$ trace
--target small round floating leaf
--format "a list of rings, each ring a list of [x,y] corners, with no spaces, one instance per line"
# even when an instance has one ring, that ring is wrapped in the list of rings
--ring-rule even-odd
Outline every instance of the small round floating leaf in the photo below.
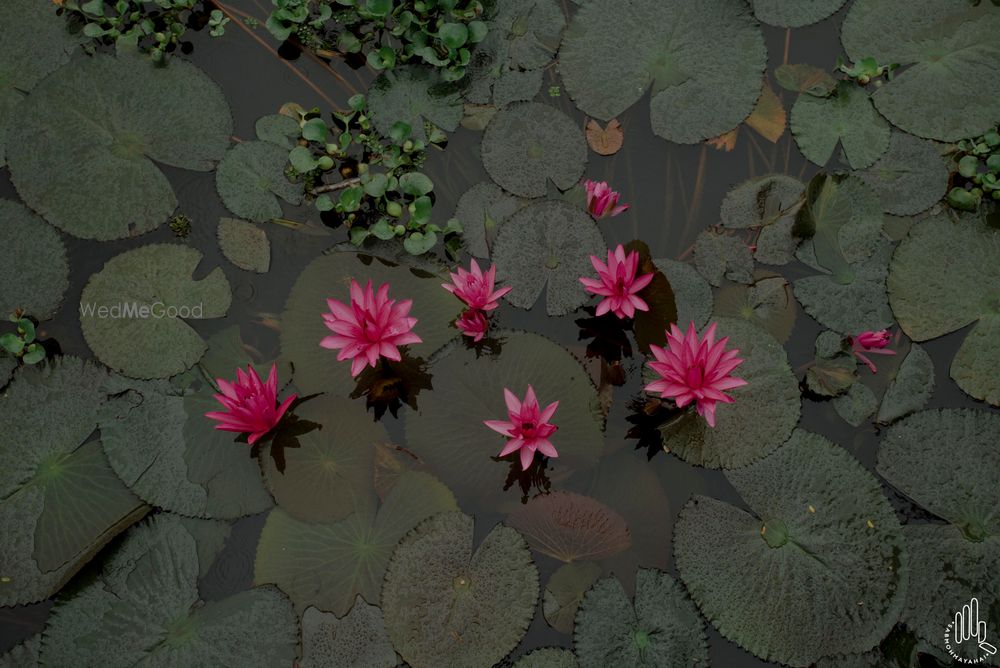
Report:
[[[39,320],[51,318],[58,309],[68,285],[69,270],[65,248],[57,232],[21,204],[12,201],[0,199],[0,238],[4,239],[5,257],[0,267],[0,317],[6,317],[18,309]]]
[[[606,121],[615,118],[650,91],[650,118],[655,134],[678,143],[695,143],[730,131],[749,116],[761,92],[767,53],[762,34],[744,4],[727,0],[711,0],[695,3],[673,0],[591,0],[577,11],[564,37],[558,60],[567,91],[580,109],[588,115]]]
[[[699,235],[694,246],[694,262],[700,274],[715,287],[721,286],[724,278],[739,283],[750,283],[753,279],[753,259],[749,247],[738,237],[709,228]]]
[[[800,395],[797,381],[790,368],[784,349],[772,336],[762,329],[745,321],[728,318],[717,318],[718,337],[729,336],[728,348],[739,348],[739,357],[745,360],[734,373],[747,381],[747,385],[730,391],[735,403],[718,405],[716,426],[712,428],[692,411],[676,422],[662,428],[665,449],[676,454],[687,462],[710,468],[738,468],[754,462],[780,446],[789,437],[800,416]]]
[[[288,150],[294,147],[301,132],[300,124],[293,118],[280,113],[260,117],[255,124],[255,131],[257,139],[277,145]]]
[[[853,4],[843,23],[841,37],[848,56],[854,61],[873,56],[880,65],[900,63],[900,71],[874,93],[872,98],[879,112],[899,128],[917,136],[946,141],[978,136],[995,127],[1000,116],[1000,71],[992,65],[1000,58],[1000,44],[996,39],[1000,26],[1000,17],[991,3],[981,3],[975,9],[963,0],[917,0],[900,5],[892,0],[863,0]]]
[[[367,603],[358,595],[349,614],[339,619],[334,615],[309,606],[302,615],[302,633],[303,657],[299,665],[303,668],[321,668],[331,666],[364,666],[368,668],[394,668],[397,664],[397,656],[389,640],[380,608]]]
[[[879,423],[888,424],[899,418],[923,408],[932,396],[934,387],[934,369],[933,362],[928,353],[919,345],[913,343],[884,395],[876,418]]]
[[[508,218],[497,235],[493,248],[493,259],[497,266],[497,280],[514,288],[505,298],[514,305],[523,308],[531,308],[545,289],[546,309],[549,315],[564,315],[573,311],[588,301],[590,297],[579,282],[579,277],[592,275],[594,270],[589,260],[590,254],[604,258],[606,251],[605,241],[596,223],[584,210],[560,200],[544,200],[525,207]]]
[[[797,430],[787,444],[752,465],[726,474],[750,511],[711,498],[694,496],[680,513],[675,529],[674,552],[679,573],[699,608],[721,634],[761,658],[794,666],[808,666],[826,655],[864,652],[881,641],[896,622],[904,602],[907,564],[901,527],[878,481],[843,449],[814,434]],[[800,631],[791,635],[783,631],[794,627]]]
[[[577,183],[583,174],[587,158],[587,145],[582,131],[569,116],[552,106],[535,102],[524,102],[510,105],[498,112],[487,126],[482,143],[482,156],[484,167],[494,181],[506,190],[523,197],[543,197],[547,191],[547,181],[552,180],[560,190],[567,190]]]
[[[653,260],[654,264],[666,277],[673,292],[677,309],[677,321],[681,323],[695,322],[696,327],[701,328],[707,324],[713,310],[713,299],[711,286],[698,272],[693,266],[687,263],[667,258]]]
[[[602,579],[586,594],[577,614],[574,636],[574,644],[581,668],[601,668],[612,665],[621,667],[654,665],[666,668],[699,667],[704,668],[709,665],[708,643],[704,625],[691,601],[672,577],[656,569],[639,569],[636,575],[634,604],[629,599],[620,581],[615,576]]]
[[[412,66],[406,66],[382,73],[368,92],[368,104],[373,124],[384,136],[389,136],[395,123],[403,122],[409,125],[415,140],[426,141],[427,137],[424,126],[426,120],[444,131],[454,131],[458,126],[464,110],[458,93],[444,91],[440,81],[431,69]]]
[[[869,168],[858,174],[877,194],[885,213],[905,216],[918,214],[930,208],[946,194],[949,174],[947,166],[935,143],[897,131],[892,134],[888,150]]]
[[[563,648],[548,647],[536,649],[523,656],[514,664],[514,668],[578,668],[579,665],[573,652]]]
[[[538,573],[523,538],[513,529],[501,525],[492,529],[474,551],[473,546],[474,527],[472,518],[457,512],[439,514],[425,521],[403,539],[393,555],[386,573],[383,595],[385,622],[394,646],[406,662],[416,668],[428,668],[445,665],[465,666],[492,665],[504,658],[522,639],[533,616],[538,596]]]
[[[226,153],[216,172],[216,187],[225,206],[236,215],[257,222],[263,222],[282,216],[282,210],[278,198],[297,206],[302,200],[302,185],[290,182],[284,172],[289,160],[288,149],[263,141],[250,141],[236,144]]]
[[[552,421],[560,428],[551,438],[560,455],[556,463],[559,467],[586,468],[596,463],[603,445],[603,423],[596,390],[585,369],[564,349],[546,338],[527,332],[497,332],[503,342],[499,357],[477,356],[474,350],[456,345],[435,361],[430,370],[434,378],[434,401],[422,402],[419,411],[406,413],[405,428],[408,446],[468,505],[493,504],[501,494],[510,464],[491,460],[502,449],[503,439],[483,425],[484,420],[505,419],[507,415],[503,389],[508,388],[522,396],[530,383],[543,406],[557,400],[561,403]],[[464,416],[462,420],[452,419],[456,414]]]
[[[862,169],[870,166],[889,149],[891,133],[890,125],[874,108],[866,92],[851,82],[841,82],[831,97],[818,97],[808,94],[800,94],[792,108],[790,127],[799,149],[806,158],[822,167],[828,163],[838,143],[843,147],[849,165],[854,169]]]
[[[492,244],[504,222],[524,204],[522,200],[506,192],[491,182],[482,182],[472,186],[459,199],[453,216],[462,226],[464,244],[469,253],[480,258],[489,257]]]
[[[509,515],[505,524],[518,530],[525,538],[532,549],[567,563],[582,560],[600,560],[627,549],[632,541],[624,517],[593,498],[571,492],[558,491],[536,497]]]
[[[551,575],[543,593],[543,612],[548,625],[562,633],[572,633],[576,614],[584,595],[603,573],[600,565],[592,562],[575,562],[560,565]]]
[[[26,204],[58,228],[81,238],[107,240],[140,234],[161,225],[178,204],[169,182],[153,161],[180,168],[203,171],[212,169],[228,147],[233,128],[230,109],[219,87],[197,68],[179,58],[168,67],[156,68],[147,58],[99,56],[72,62],[46,78],[14,112],[8,137],[7,155],[13,183]]]
[[[846,0],[751,0],[751,4],[757,18],[763,23],[779,27],[796,28],[816,23],[830,16],[836,12],[845,4]]]
[[[233,264],[242,269],[259,273],[265,273],[269,270],[271,253],[269,240],[264,230],[248,222],[231,218],[224,217],[219,220],[217,231],[220,247],[223,253]]]
[[[217,268],[201,279],[195,280],[192,276],[202,257],[200,252],[185,246],[169,244],[153,244],[124,252],[108,261],[102,270],[91,277],[83,291],[81,301],[81,325],[84,338],[100,360],[112,368],[135,378],[163,378],[177,374],[196,364],[207,348],[206,343],[187,321],[221,317],[228,311],[231,300],[230,286],[221,269]]]

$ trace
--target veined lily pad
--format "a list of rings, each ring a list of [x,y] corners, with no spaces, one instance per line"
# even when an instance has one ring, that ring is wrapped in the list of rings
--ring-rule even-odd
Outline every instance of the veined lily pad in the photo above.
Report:
[[[711,316],[713,305],[712,288],[691,264],[667,258],[654,260],[654,264],[666,277],[673,292],[677,309],[677,321],[681,323],[694,322],[696,326],[700,328],[706,325]]]
[[[667,574],[655,569],[638,569],[633,604],[618,579],[612,576],[598,581],[586,595],[577,614],[574,636],[575,646],[581,668],[603,668],[611,665],[623,668],[653,665],[665,668],[707,667],[709,663],[708,644],[703,623],[694,605],[674,579]]]
[[[912,412],[922,409],[932,396],[934,387],[934,369],[933,362],[928,353],[920,345],[912,344],[884,395],[876,418],[879,423],[887,424]]]
[[[889,123],[875,110],[866,92],[851,81],[839,83],[833,94],[828,97],[817,97],[806,93],[800,94],[791,111],[791,131],[802,154],[811,161],[821,166],[828,163],[838,143],[842,146],[849,165],[854,169],[862,169],[870,166],[889,149],[891,133]]]
[[[800,395],[797,382],[789,366],[784,349],[771,335],[755,325],[731,318],[718,318],[718,337],[730,336],[729,346],[739,349],[739,356],[745,360],[734,373],[749,383],[730,392],[736,402],[719,406],[716,425],[713,429],[692,410],[661,428],[664,436],[664,448],[690,463],[711,468],[738,468],[754,462],[779,447],[789,437],[800,416]]]
[[[164,378],[184,371],[200,359],[207,347],[203,339],[186,321],[222,317],[228,311],[231,300],[230,286],[221,269],[216,268],[203,279],[195,280],[192,276],[202,257],[197,250],[182,245],[154,244],[127,251],[108,261],[102,270],[91,277],[83,291],[81,301],[81,325],[84,337],[98,358],[110,367],[134,378]]]
[[[572,633],[577,610],[584,595],[603,573],[600,565],[592,562],[574,562],[560,565],[549,578],[543,594],[543,613],[548,624],[553,628],[563,633]]]
[[[406,536],[397,548],[387,569],[383,593],[383,610],[387,627],[395,648],[413,668],[431,668],[444,665],[463,666],[491,666],[498,662],[514,648],[524,635],[534,612],[538,596],[538,573],[523,538],[513,529],[501,525],[494,528],[473,551],[473,519],[459,512],[440,514],[427,520]]]
[[[314,607],[307,608],[302,617],[303,657],[299,665],[303,668],[321,668],[331,666],[363,666],[367,668],[394,668],[397,664],[397,656],[389,640],[380,608],[366,603],[359,595],[349,614],[339,620],[335,615],[321,611]]]
[[[271,253],[269,240],[264,230],[248,222],[231,218],[224,217],[219,220],[217,232],[221,249],[223,253],[233,264],[242,269],[259,273],[265,273],[269,270]]]
[[[385,568],[399,540],[424,519],[438,513],[457,510],[455,499],[447,487],[425,473],[407,472],[399,478],[376,513],[373,503],[336,523],[308,523],[297,520],[279,507],[270,513],[262,531],[256,557],[254,579],[257,584],[274,583],[289,595],[298,609],[314,606],[341,616],[346,614],[359,594],[372,605],[379,602]]]
[[[1000,116],[1000,71],[992,65],[1000,58],[1000,43],[995,39],[1000,30],[1000,16],[989,2],[972,8],[965,0],[916,0],[901,6],[893,0],[862,0],[852,5],[843,23],[841,38],[848,56],[854,61],[873,56],[881,66],[899,62],[902,69],[872,95],[875,106],[890,122],[909,133],[928,138],[949,141],[978,136],[995,127]]]
[[[209,665],[271,666],[291,663],[296,654],[297,624],[290,601],[274,588],[255,588],[218,601],[200,602],[197,584],[199,564],[196,540],[176,516],[160,515],[134,529],[103,569],[102,576],[73,597],[58,604],[45,631],[41,656],[44,665],[162,666]]]
[[[97,425],[97,415],[106,399],[110,380],[106,371],[76,358],[62,356],[39,366],[22,367],[0,399],[0,448],[7,460],[0,472],[0,525],[4,538],[0,545],[0,606],[35,602],[53,594],[106,543],[148,511],[115,475],[108,464],[99,441],[88,440]],[[40,421],[38,409],[45,406],[45,419]]]
[[[918,214],[931,207],[945,195],[948,185],[949,170],[935,143],[897,131],[892,134],[888,150],[872,166],[857,174],[877,193],[883,209],[886,213],[905,216]]]
[[[424,128],[425,120],[444,131],[454,131],[458,126],[464,112],[458,93],[442,90],[442,85],[431,69],[414,66],[405,66],[383,73],[372,85],[368,93],[368,104],[373,124],[384,136],[389,136],[392,127],[400,121],[410,126],[412,138],[426,142],[427,135]]]
[[[58,228],[81,238],[105,240],[140,234],[161,225],[178,204],[169,181],[152,161],[202,172],[213,168],[228,147],[233,128],[230,109],[219,87],[195,67],[179,58],[168,67],[156,68],[149,59],[130,56],[115,57],[99,55],[67,64],[40,83],[11,116],[7,150],[12,180],[24,202]]]
[[[506,192],[491,182],[481,182],[473,186],[460,197],[453,217],[461,223],[463,231],[463,240],[467,251],[478,258],[490,257],[490,249],[503,223],[522,206],[522,200]]]
[[[471,507],[493,503],[501,493],[510,467],[507,462],[491,460],[501,451],[504,440],[482,424],[484,420],[507,418],[503,389],[508,388],[522,396],[530,383],[543,405],[559,399],[560,405],[552,421],[560,428],[551,438],[560,455],[551,465],[560,468],[589,467],[595,463],[603,446],[603,424],[596,389],[581,364],[564,349],[546,338],[528,332],[498,332],[504,341],[498,357],[477,356],[474,350],[456,344],[430,367],[434,377],[434,401],[423,402],[419,411],[406,413],[405,426],[407,445]]]
[[[576,184],[583,174],[587,157],[587,146],[583,133],[570,117],[555,107],[535,102],[511,104],[497,113],[486,128],[482,142],[482,158],[485,169],[499,186],[510,192],[523,197],[541,197],[547,193],[547,181],[551,180],[560,190],[567,190]]]
[[[568,92],[582,112],[605,121],[618,116],[650,90],[650,118],[655,134],[678,143],[695,143],[731,130],[748,117],[762,91],[762,76],[767,58],[763,35],[743,3],[726,0],[706,0],[695,3],[679,0],[592,0],[578,10],[565,34],[560,54],[560,70]]]
[[[65,248],[57,232],[21,204],[11,201],[0,199],[0,235],[6,249],[4,262],[0,263],[0,317],[5,318],[20,308],[27,314],[41,320],[51,318],[57,310],[67,288],[69,271]]]
[[[502,227],[493,246],[493,259],[497,265],[497,279],[514,289],[505,297],[509,302],[521,308],[532,308],[545,288],[546,298],[546,309],[549,315],[564,315],[577,309],[590,298],[579,282],[579,276],[589,276],[595,272],[589,260],[590,255],[604,256],[606,249],[605,241],[597,225],[585,211],[562,200],[546,200],[529,205],[511,216]]]
[[[290,182],[284,173],[289,157],[289,149],[264,141],[249,141],[237,144],[227,151],[219,165],[216,174],[216,187],[225,207],[237,216],[258,222],[265,222],[282,216],[282,209],[278,198],[294,205],[300,204],[303,198],[303,184]]]
[[[904,602],[907,564],[901,527],[877,480],[841,448],[814,434],[797,430],[787,444],[753,465],[726,474],[750,511],[708,497],[694,496],[680,513],[675,529],[674,550],[678,571],[700,609],[722,635],[762,658],[794,666],[808,666],[827,654],[864,652],[879,643],[896,622]],[[793,634],[784,632],[791,627],[800,631]]]
[[[963,342],[951,365],[951,376],[967,394],[995,405],[1000,405],[1000,378],[995,371],[1000,365],[1000,231],[995,230],[970,217],[954,222],[941,215],[930,217],[914,225],[894,254],[887,283],[892,310],[902,329],[912,340],[920,342],[946,334],[978,321]]]
[[[750,286],[736,285],[729,285],[720,290],[715,305],[715,313],[721,316],[743,319],[762,328],[783,343],[787,341],[794,325],[796,313],[795,301],[791,287],[783,276],[767,272],[758,272],[755,276],[755,280]]]
[[[572,651],[562,648],[547,647],[533,650],[519,659],[514,665],[514,668],[578,668],[579,665],[575,655]]]
[[[599,560],[611,556],[628,548],[631,542],[629,531],[624,519],[619,514],[593,498],[571,492],[559,491],[536,497],[509,515],[505,524],[518,530],[525,538],[533,549],[567,563],[579,560]]]
[[[816,23],[830,16],[836,12],[845,4],[846,0],[750,0],[756,17],[762,22],[771,25],[781,27],[796,28]]]

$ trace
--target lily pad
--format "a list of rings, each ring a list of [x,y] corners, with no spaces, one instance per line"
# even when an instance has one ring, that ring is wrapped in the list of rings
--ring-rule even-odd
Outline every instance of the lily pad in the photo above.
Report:
[[[93,364],[71,357],[59,357],[38,366],[22,367],[0,399],[0,451],[5,452],[6,462],[0,473],[0,525],[4,539],[0,545],[0,605],[7,606],[39,601],[55,593],[64,583],[109,541],[149,510],[127,489],[110,468],[99,441],[89,440],[97,425],[97,415],[106,400],[110,381],[108,373]],[[39,406],[45,406],[45,420],[38,419]]]
[[[916,0],[901,6],[893,0],[862,0],[852,5],[843,23],[841,37],[848,56],[854,61],[873,56],[880,65],[900,63],[900,71],[874,93],[872,99],[880,113],[896,126],[917,136],[946,141],[978,136],[995,127],[1000,116],[1000,71],[992,65],[1000,58],[1000,44],[996,39],[1000,26],[1000,16],[989,2],[972,8],[965,0]]]
[[[18,644],[0,656],[0,668],[37,668],[39,665],[39,653],[41,646],[41,634],[38,633]]]
[[[716,287],[720,286],[725,279],[740,283],[750,283],[753,279],[753,259],[750,248],[739,238],[714,229],[707,229],[699,235],[694,246],[694,263],[699,272],[709,283]]]
[[[560,565],[551,575],[543,593],[543,613],[548,625],[562,633],[572,633],[577,610],[585,594],[602,574],[601,565],[591,562],[574,562]]]
[[[790,368],[784,349],[771,335],[755,325],[731,318],[717,318],[718,336],[729,336],[728,347],[740,349],[739,356],[745,360],[737,370],[737,375],[749,383],[730,392],[736,402],[721,406],[717,412],[717,425],[713,428],[691,410],[681,418],[663,427],[664,448],[692,464],[713,468],[739,468],[757,460],[778,448],[791,434],[800,416],[800,397],[798,383]]]
[[[877,193],[885,213],[904,216],[914,215],[925,211],[946,195],[949,179],[949,170],[935,143],[897,131],[892,134],[888,150],[869,168],[857,174],[863,180]]]
[[[377,607],[366,603],[358,596],[349,614],[339,620],[335,615],[321,611],[314,607],[307,608],[302,617],[302,631],[303,657],[299,665],[303,668],[320,668],[330,666],[363,666],[367,668],[394,668],[397,664],[397,657],[388,637],[381,610]]]
[[[907,561],[901,526],[878,481],[843,449],[814,434],[798,430],[787,444],[755,464],[726,474],[750,511],[708,497],[694,496],[680,513],[675,529],[674,550],[678,572],[700,609],[721,634],[761,658],[794,666],[808,666],[826,655],[864,652],[878,644],[896,623],[905,599]]]
[[[892,310],[902,329],[912,340],[920,342],[935,338],[977,322],[962,344],[952,363],[951,376],[965,392],[978,399],[1000,406],[1000,378],[995,372],[1000,364],[1000,232],[968,217],[955,222],[938,214],[916,223],[894,253],[887,284]]]
[[[473,551],[474,524],[472,518],[457,512],[440,514],[427,520],[406,536],[397,548],[387,569],[383,593],[383,613],[393,644],[405,661],[415,668],[428,668],[445,665],[464,666],[492,666],[504,658],[522,639],[533,616],[538,596],[538,573],[523,538],[513,529],[500,525],[492,529]]]
[[[169,181],[153,162],[198,171],[210,171],[223,156],[233,131],[230,109],[220,88],[200,70],[179,58],[166,68],[155,67],[150,59],[133,56],[114,57],[99,55],[70,62],[37,85],[28,98],[18,105],[10,119],[7,156],[13,182],[24,202],[50,223],[72,235],[89,239],[108,240],[145,233],[163,223],[178,204]]]
[[[509,515],[505,524],[518,530],[525,538],[532,549],[567,563],[582,560],[600,560],[614,555],[628,548],[631,542],[629,531],[625,521],[619,514],[593,498],[571,492],[559,491],[536,497]]]
[[[411,129],[411,137],[426,142],[425,121],[445,131],[453,131],[457,129],[463,113],[463,107],[459,95],[443,86],[431,69],[414,66],[406,66],[382,73],[368,91],[368,105],[372,121],[376,129],[385,136],[389,136],[394,125],[399,122],[406,123]]]
[[[543,404],[558,400],[560,404],[553,421],[560,429],[551,437],[560,457],[552,463],[560,468],[588,468],[597,461],[603,446],[603,422],[596,389],[585,370],[575,358],[560,346],[536,334],[524,332],[499,332],[503,340],[501,353],[497,357],[478,356],[474,350],[456,345],[436,360],[431,368],[434,378],[434,401],[424,402],[419,411],[406,413],[405,426],[407,445],[470,507],[496,504],[511,466],[506,462],[492,460],[502,449],[503,440],[483,425],[484,420],[505,419],[507,415],[503,389],[508,388],[522,396],[530,383]]]
[[[726,195],[720,209],[720,220],[723,226],[733,229],[757,228],[773,225],[785,218],[793,217],[804,200],[805,184],[795,178],[779,174],[774,174],[750,179],[732,188]]]
[[[264,230],[248,222],[231,218],[224,217],[219,220],[217,232],[221,249],[223,253],[233,264],[242,269],[259,273],[265,273],[269,270],[271,253],[269,240]]]
[[[715,314],[722,316],[743,319],[762,328],[783,344],[788,340],[795,323],[796,309],[792,288],[784,277],[770,272],[757,272],[754,282],[750,286],[736,285],[728,285],[720,290],[715,303]]]
[[[433,477],[421,472],[407,472],[400,476],[376,513],[373,503],[336,523],[307,523],[296,519],[279,507],[270,512],[263,528],[257,550],[254,579],[257,584],[274,583],[290,596],[298,609],[314,606],[341,616],[348,612],[359,594],[371,604],[378,604],[386,567],[399,540],[424,519],[438,513],[457,510],[456,500],[448,489]]]
[[[904,359],[884,395],[876,418],[879,423],[888,424],[899,418],[923,408],[932,396],[934,387],[934,369],[933,362],[928,353],[920,345],[912,344],[910,350]]]
[[[498,234],[493,246],[493,259],[497,265],[497,280],[514,288],[505,298],[515,306],[528,309],[533,307],[544,289],[547,314],[557,316],[571,313],[589,300],[590,296],[584,290],[578,280],[580,276],[590,276],[594,271],[589,259],[590,255],[603,256],[606,251],[605,241],[597,225],[585,211],[562,200],[544,200],[525,207],[508,218]]]
[[[698,272],[693,266],[687,263],[667,258],[653,260],[654,264],[666,277],[673,292],[677,309],[677,321],[682,323],[693,322],[699,328],[705,326],[711,316],[713,305],[713,299],[711,286]]]
[[[709,0],[693,3],[682,0],[630,0],[624,5],[618,0],[592,0],[578,10],[565,34],[559,57],[560,70],[568,93],[585,114],[607,121],[618,116],[650,91],[650,120],[655,134],[677,143],[696,143],[732,130],[750,115],[762,90],[762,76],[766,62],[766,50],[762,32],[743,4],[725,0]]]
[[[535,102],[514,103],[497,112],[485,130],[481,148],[484,167],[494,181],[508,192],[524,197],[543,197],[547,191],[547,181],[551,180],[561,190],[567,190],[578,182],[583,174],[587,158],[587,144],[582,131],[570,117],[555,107]]]
[[[182,372],[196,363],[207,349],[205,341],[186,321],[222,317],[228,311],[231,300],[230,286],[221,269],[217,268],[203,278],[196,280],[193,275],[202,258],[201,253],[189,247],[170,244],[154,244],[127,251],[109,260],[101,271],[91,276],[81,296],[81,325],[84,338],[99,359],[113,369],[135,378],[164,378]]]
[[[0,316],[5,318],[18,309],[39,320],[50,319],[58,309],[68,285],[69,270],[65,248],[57,232],[21,204],[0,198],[0,238],[4,239],[5,259],[0,265]]]
[[[513,102],[525,102],[533,100],[541,89],[545,73],[543,69],[522,71],[518,70],[510,70],[502,74],[500,78],[493,84],[493,102],[498,109],[502,108]]]
[[[491,182],[482,182],[472,186],[460,197],[453,217],[461,223],[463,231],[463,240],[467,251],[476,257],[485,258],[490,256],[490,249],[500,229],[507,219],[523,206],[523,200],[506,192]]]
[[[694,605],[674,579],[667,574],[655,569],[639,569],[637,573],[634,602],[630,601],[620,581],[613,577],[602,579],[587,593],[578,611],[574,635],[575,647],[581,668],[603,668],[610,665],[623,668],[653,665],[665,668],[707,667],[709,663],[708,642],[703,623]]]
[[[547,647],[533,650],[519,659],[514,665],[514,668],[578,668],[579,665],[575,655],[572,651],[562,648]]]
[[[806,158],[822,167],[828,163],[838,143],[842,146],[849,165],[854,169],[862,169],[870,166],[889,149],[891,133],[890,125],[874,108],[867,93],[853,82],[839,82],[833,94],[828,97],[818,97],[808,94],[800,94],[792,108],[790,127],[799,149]]]
[[[833,398],[831,403],[838,414],[849,424],[854,427],[858,427],[872,416],[879,405],[878,399],[868,386],[860,382],[853,382],[846,393]]]
[[[363,285],[370,279],[376,288],[383,283],[391,284],[390,297],[398,300],[413,299],[410,315],[418,320],[415,331],[424,342],[407,347],[411,355],[425,358],[458,333],[451,325],[461,312],[461,302],[440,287],[446,276],[411,269],[406,266],[387,263],[369,256],[351,252],[332,251],[315,259],[303,270],[292,289],[281,320],[282,355],[294,366],[296,386],[305,394],[324,392],[333,395],[347,397],[356,386],[350,377],[350,362],[337,362],[337,353],[320,348],[319,341],[331,333],[324,324],[322,313],[328,310],[326,299],[332,297],[346,302],[349,297],[349,286],[351,277]]]
[[[845,4],[847,0],[750,0],[756,16],[761,22],[778,27],[796,28],[816,23],[834,14]]]
[[[271,143],[289,150],[296,145],[301,132],[299,124],[294,118],[281,114],[271,114],[259,118],[255,124],[255,134],[259,140]]]
[[[140,664],[148,666],[209,665],[269,666],[290,664],[296,655],[297,623],[290,601],[273,587],[255,588],[220,600],[200,602],[197,584],[199,565],[196,541],[176,516],[159,515],[129,533],[125,541],[105,565],[100,576],[74,597],[62,601],[56,606],[44,633],[41,659],[44,665],[102,665],[114,667]]]
[[[293,205],[301,204],[303,197],[303,184],[290,182],[284,173],[289,157],[288,149],[263,141],[249,141],[237,144],[227,151],[216,172],[216,187],[225,207],[237,216],[258,222],[265,222],[282,216],[282,209],[279,198]]]

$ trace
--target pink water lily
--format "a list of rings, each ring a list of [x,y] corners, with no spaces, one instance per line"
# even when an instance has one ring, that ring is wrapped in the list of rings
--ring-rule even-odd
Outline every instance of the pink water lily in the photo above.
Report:
[[[214,429],[248,434],[248,444],[253,445],[277,425],[297,396],[294,393],[277,406],[277,375],[276,366],[272,364],[267,381],[262,382],[256,371],[249,364],[246,372],[241,368],[237,370],[237,381],[233,383],[221,378],[215,380],[220,393],[213,396],[226,410],[204,413],[205,417],[219,422]]]
[[[466,336],[471,337],[476,342],[481,341],[489,329],[489,323],[483,312],[475,309],[466,309],[455,322],[456,327]]]
[[[495,289],[496,265],[491,265],[488,271],[483,273],[474,258],[469,271],[459,267],[456,273],[450,273],[452,284],[442,284],[443,288],[447,290],[466,303],[469,308],[484,311],[495,310],[498,306],[498,300],[512,289],[511,287]]]
[[[335,333],[320,340],[320,346],[330,349],[339,349],[338,361],[352,359],[351,376],[356,376],[367,366],[375,367],[381,357],[398,362],[402,358],[398,347],[423,341],[412,330],[418,320],[409,316],[412,300],[396,301],[388,297],[389,283],[382,284],[376,293],[370,280],[364,289],[352,278],[350,286],[350,305],[331,298],[326,300],[330,311],[322,314],[326,327]]]
[[[715,426],[716,403],[733,403],[734,399],[723,392],[748,384],[746,380],[730,375],[744,360],[737,357],[738,349],[726,350],[728,336],[715,342],[716,324],[712,323],[705,332],[703,338],[699,339],[695,324],[691,322],[686,334],[675,324],[667,331],[667,347],[649,346],[656,360],[648,362],[649,367],[661,377],[645,386],[646,391],[658,393],[664,398],[672,399],[680,409],[695,401],[697,411],[711,427]]]
[[[598,274],[598,279],[583,277],[579,279],[587,291],[605,298],[597,305],[596,316],[611,312],[621,319],[633,317],[636,311],[649,311],[648,304],[636,294],[646,287],[653,280],[654,274],[650,273],[637,276],[639,257],[638,252],[633,250],[626,255],[623,247],[620,243],[614,251],[608,250],[606,265],[596,256],[590,256],[591,262]]]
[[[548,439],[559,428],[550,422],[559,404],[557,400],[541,410],[533,388],[530,384],[522,403],[511,390],[505,388],[504,392],[509,421],[491,420],[483,421],[486,426],[510,439],[498,455],[502,457],[518,451],[522,469],[526,470],[533,461],[536,451],[553,458],[558,457],[558,453],[554,446]]]
[[[873,354],[882,355],[895,355],[896,352],[887,348],[891,340],[891,333],[886,329],[874,331],[864,331],[853,337],[849,337],[852,345],[852,353],[869,368],[872,373],[877,373],[877,368],[867,355]]]
[[[608,183],[586,180],[583,184],[586,191],[588,211],[595,220],[607,217],[614,217],[629,209],[629,204],[618,205],[619,193],[612,190]]]

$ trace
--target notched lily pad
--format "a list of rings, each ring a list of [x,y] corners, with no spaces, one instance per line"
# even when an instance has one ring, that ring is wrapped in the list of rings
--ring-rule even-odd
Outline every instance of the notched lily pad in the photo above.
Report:
[[[828,97],[818,97],[808,94],[800,94],[791,111],[791,131],[802,154],[811,161],[821,166],[828,163],[838,143],[842,146],[849,165],[854,169],[862,169],[870,166],[889,149],[891,133],[890,125],[874,108],[866,92],[852,81],[840,82],[832,95]]]
[[[507,219],[524,205],[524,201],[506,192],[491,182],[481,182],[470,187],[459,199],[453,217],[461,223],[463,231],[463,241],[468,252],[479,258],[490,257],[490,249],[500,229]]]
[[[715,311],[717,315],[734,318],[741,318],[764,329],[782,344],[788,340],[795,322],[796,306],[791,286],[785,278],[777,274],[762,271],[755,274],[754,282],[748,286],[738,285],[729,285],[720,290],[715,302]]]
[[[51,318],[58,309],[69,283],[69,268],[64,245],[56,231],[28,209],[16,202],[0,199],[0,238],[4,240],[5,258],[0,267],[0,317],[6,318],[18,309],[39,320]]]
[[[574,562],[560,565],[550,576],[543,593],[543,613],[548,625],[562,633],[572,633],[576,614],[584,595],[603,573],[600,565],[592,562]]]
[[[761,22],[778,27],[796,28],[816,23],[834,14],[845,4],[846,0],[750,0],[756,16]]]
[[[912,344],[884,395],[876,418],[879,423],[888,424],[899,418],[923,408],[932,396],[934,388],[934,369],[933,362],[928,353],[920,345]]]
[[[290,182],[285,175],[285,168],[288,163],[289,150],[265,141],[247,141],[235,145],[224,155],[216,173],[216,187],[225,207],[237,216],[258,222],[265,222],[282,216],[282,209],[278,198],[294,205],[300,204],[303,198],[302,185]]]
[[[674,295],[677,312],[677,322],[683,323],[694,322],[696,327],[700,328],[706,325],[711,315],[713,307],[713,298],[711,286],[698,272],[691,264],[667,258],[653,260],[657,268],[666,276]]]
[[[714,229],[708,229],[701,233],[695,242],[694,251],[694,263],[701,275],[715,287],[721,286],[724,278],[739,283],[752,283],[753,261],[750,248],[737,237]]]
[[[887,213],[902,216],[915,215],[928,209],[945,196],[948,187],[949,170],[935,143],[896,130],[892,135],[888,150],[869,168],[856,174],[877,193],[883,209]]]
[[[364,666],[368,668],[394,668],[397,664],[397,656],[389,640],[381,611],[378,607],[368,604],[359,595],[349,614],[339,619],[331,613],[323,612],[314,607],[307,608],[302,617],[302,635],[303,657],[299,665],[303,668],[321,668],[329,666]]]
[[[462,120],[463,108],[459,95],[443,85],[431,69],[414,66],[404,66],[383,73],[372,85],[368,92],[368,104],[373,124],[385,136],[389,136],[392,128],[397,122],[406,123],[411,128],[412,138],[426,142],[425,121],[445,131],[454,131]]]

